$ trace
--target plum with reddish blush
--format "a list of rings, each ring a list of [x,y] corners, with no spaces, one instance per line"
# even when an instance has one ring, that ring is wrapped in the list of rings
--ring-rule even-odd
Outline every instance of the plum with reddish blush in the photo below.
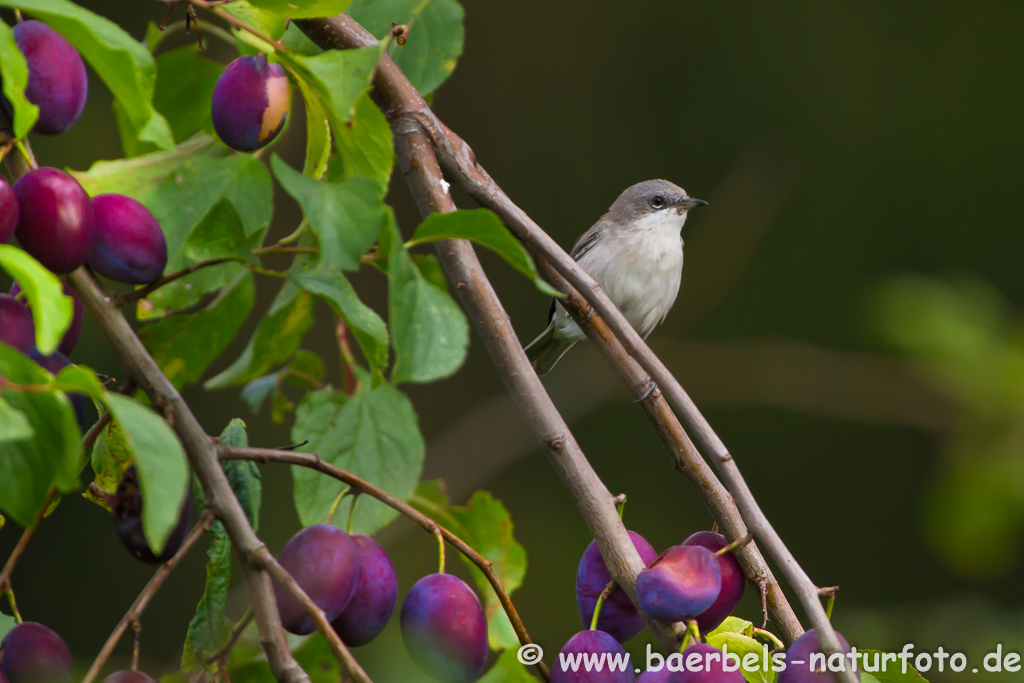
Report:
[[[606,566],[596,542],[592,541],[583,553],[578,566],[576,584],[577,605],[584,627],[589,628],[599,596],[611,580],[611,576]],[[616,588],[604,602],[598,619],[597,628],[611,635],[620,642],[625,642],[639,633],[645,626],[644,618],[622,590]],[[640,534],[629,530],[629,536],[645,565],[654,560],[658,554]]]
[[[705,610],[695,617],[700,631],[705,633],[714,630],[733,612],[743,596],[746,583],[746,577],[734,554],[730,551],[717,556],[721,575],[721,588],[717,599]],[[729,541],[722,535],[711,531],[701,531],[693,534],[684,541],[683,545],[695,545],[704,547],[715,553],[729,545]]]
[[[449,683],[468,683],[479,678],[486,663],[489,650],[486,618],[479,599],[470,587],[459,578],[449,574],[431,574],[420,579],[409,591],[401,608],[400,622],[403,639],[410,656],[423,672],[437,680]]]
[[[96,272],[117,282],[137,285],[146,284],[155,280],[161,276],[167,263],[167,249],[165,237],[159,224],[151,212],[142,204],[136,200],[121,194],[103,194],[92,198],[95,233],[93,247],[87,262]]]
[[[723,651],[707,644],[698,643],[688,647],[682,654],[682,659],[685,670],[680,672],[674,672],[671,683],[746,683],[738,668],[734,671],[725,671]]]
[[[383,630],[393,612],[397,598],[398,584],[395,569],[387,553],[373,538],[362,534],[353,534],[352,538],[359,559],[360,571],[356,589],[351,601],[332,623],[332,627],[346,645],[359,646],[369,643]]]
[[[319,523],[301,530],[290,539],[278,556],[279,561],[311,599],[324,611],[328,620],[334,620],[349,604],[357,587],[360,570],[358,552],[351,536],[339,528]],[[316,624],[283,584],[275,581],[274,589],[284,628],[294,634],[304,635],[316,631]]]
[[[79,337],[84,319],[84,305],[66,281],[63,285],[63,293],[73,299],[73,313],[71,322],[60,343],[57,350],[64,355],[70,355]],[[11,296],[16,296],[22,291],[20,285],[15,281],[10,291]],[[31,315],[31,309],[26,299],[23,304]]]
[[[710,550],[698,545],[677,545],[668,549],[638,575],[636,587],[637,600],[644,613],[657,620],[671,622],[682,621],[696,616],[711,606],[718,597],[721,587],[721,572],[718,560]]]
[[[211,104],[212,122],[218,135],[226,145],[238,151],[249,152],[262,148],[274,139],[285,124],[291,103],[291,88],[285,70],[278,64],[269,63],[264,54],[253,56],[243,56],[233,61],[224,69],[215,86]]]
[[[75,48],[59,33],[40,21],[30,20],[15,25],[12,30],[16,44],[24,56],[28,67],[28,81],[24,97],[39,107],[39,115],[32,132],[48,135],[60,134],[72,126],[84,110],[88,95],[88,80],[84,62]],[[10,111],[10,105],[5,100],[5,107]]]
[[[13,188],[4,178],[0,177],[0,244],[5,244],[9,242],[16,229],[20,214],[19,207]]]
[[[61,274],[69,273],[83,264],[91,252],[94,239],[94,223],[91,203],[85,191],[75,179],[65,172],[55,168],[43,167],[19,177],[14,186],[20,209],[20,215],[16,235],[23,249],[54,273]]]
[[[157,683],[152,677],[145,673],[140,671],[125,670],[121,670],[108,675],[103,681],[103,683]]]
[[[70,683],[73,679],[73,661],[71,653],[65,642],[56,632],[36,622],[23,622],[10,630],[0,643],[0,673],[7,678],[8,683]]]
[[[812,628],[807,631],[788,648],[785,653],[786,669],[780,672],[777,679],[778,683],[840,683],[840,676],[835,672],[816,670],[811,670],[811,659],[813,654],[819,654],[823,652],[816,630]],[[847,653],[851,653],[851,647],[842,634],[836,631],[836,636],[843,651]],[[849,665],[849,657],[845,663]]]
[[[31,315],[27,308],[13,296],[0,293],[0,342],[13,347],[26,354],[30,353],[35,347],[35,336],[34,323]]]
[[[144,502],[135,465],[131,465],[126,469],[116,490],[112,513],[116,533],[124,546],[133,556],[143,562],[152,564],[165,562],[175,555],[182,545],[191,525],[192,505],[189,496],[184,496],[178,522],[166,540],[164,548],[159,555],[154,553],[144,535],[142,516]]]
[[[619,642],[608,633],[598,630],[586,630],[575,634],[561,649],[552,669],[550,679],[552,683],[632,683],[634,679],[633,664],[628,661],[626,653]],[[571,655],[600,655],[604,652],[613,659],[605,658],[603,668],[592,666],[589,672],[582,662],[575,671],[569,666],[562,668],[563,657]],[[616,662],[616,656],[619,663],[625,661],[626,665],[622,671]]]
[[[640,674],[636,679],[636,683],[674,683],[672,676],[674,673],[669,671],[666,666],[662,666],[659,670],[647,670]]]

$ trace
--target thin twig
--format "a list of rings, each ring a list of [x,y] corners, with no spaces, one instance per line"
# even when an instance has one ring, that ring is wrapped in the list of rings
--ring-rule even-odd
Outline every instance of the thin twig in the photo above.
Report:
[[[183,542],[181,547],[170,560],[161,565],[114,629],[84,677],[81,683],[92,683],[96,678],[126,631],[139,619],[153,597],[176,566],[208,529],[214,518],[213,512],[207,511],[193,527]]]
[[[218,6],[227,3],[221,2],[202,0],[192,0],[192,3],[205,9],[212,12],[234,27],[247,32],[265,42],[271,45],[276,49],[282,51],[287,51],[286,46],[250,26],[244,22],[236,18]]]
[[[200,261],[177,271],[167,274],[144,286],[126,293],[113,297],[112,301],[115,306],[120,307],[132,302],[142,299],[163,286],[203,269],[229,262],[238,261],[238,257],[226,257]]]
[[[332,477],[350,486],[354,494],[370,496],[401,513],[430,533],[438,533],[449,543],[480,569],[494,590],[522,645],[533,643],[513,603],[493,569],[493,564],[456,535],[434,520],[377,486],[349,472],[324,461],[317,454],[275,449],[217,446],[218,454],[222,460],[250,460],[263,463],[280,463],[303,466]],[[547,681],[549,675],[546,669],[538,666]]]
[[[56,488],[51,488],[44,502],[36,513],[32,523],[25,528],[20,538],[0,573],[0,593],[11,590],[11,576],[16,565],[28,546],[46,512],[58,493]]]
[[[232,649],[241,635],[254,618],[251,609],[247,609],[245,613],[232,630],[228,640],[220,651],[206,659],[206,664],[211,664],[216,661],[226,659]]]

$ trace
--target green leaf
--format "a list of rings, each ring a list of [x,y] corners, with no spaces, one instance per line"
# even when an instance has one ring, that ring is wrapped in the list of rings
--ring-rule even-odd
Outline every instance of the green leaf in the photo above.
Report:
[[[28,526],[44,502],[50,489],[55,486],[62,492],[77,489],[81,449],[79,428],[70,401],[64,393],[57,391],[14,391],[8,386],[3,389],[0,395],[11,409],[20,413],[26,418],[34,433],[34,437],[0,444],[0,508],[23,526]],[[49,385],[53,377],[27,357],[9,346],[0,343],[0,375],[13,383],[27,385]]]
[[[239,274],[233,282],[226,286],[205,309],[189,315],[171,315],[141,329],[138,334],[165,375],[179,388],[198,381],[212,362],[224,351],[237,334],[252,308],[254,301],[255,291],[252,273],[246,271]]]
[[[217,521],[210,528],[211,546],[208,551],[207,576],[203,595],[189,624],[181,662],[181,671],[192,681],[216,681],[221,679],[219,663],[215,662],[207,664],[206,660],[219,652],[226,642],[230,631],[230,625],[225,612],[231,575],[230,559],[231,547],[222,523]]]
[[[872,683],[928,683],[927,679],[921,676],[913,667],[908,664],[906,673],[902,673],[902,663],[897,659],[896,662],[887,662],[886,671],[880,671],[867,673],[862,671],[862,682],[873,679]],[[864,658],[868,658],[868,664],[874,669],[876,655],[878,659],[878,668],[881,669],[882,659],[884,653],[876,650],[857,650],[862,656],[858,664],[863,671]]]
[[[319,179],[325,174],[331,151],[331,132],[325,109],[309,85],[302,79],[297,80],[305,102],[307,136],[306,153],[303,169],[303,174],[311,178]],[[291,25],[290,30],[299,30]]]
[[[413,253],[411,256],[414,263],[424,277],[429,283],[442,290],[448,291],[448,280],[436,256],[432,254],[423,254]]]
[[[33,127],[38,117],[38,107],[27,100],[24,94],[28,81],[28,68],[24,57],[17,45],[10,27],[0,19],[0,80],[4,97],[13,107],[14,114],[13,133],[16,138],[24,138]]]
[[[19,8],[44,21],[70,41],[105,83],[124,110],[136,131],[139,140],[151,142],[162,149],[173,148],[173,140],[169,124],[154,108],[152,103],[156,77],[156,65],[149,51],[113,22],[67,0],[0,0],[0,6]]]
[[[297,648],[292,651],[297,662],[310,676],[311,683],[337,683],[343,680],[340,670],[340,666],[330,647],[318,632],[310,636]]]
[[[234,0],[229,3],[225,3],[222,8],[227,13],[275,40],[280,40],[286,31],[287,18],[277,13],[256,6],[247,0]],[[235,37],[241,39],[249,34],[244,31],[237,31]]]
[[[252,380],[244,386],[240,393],[241,397],[254,413],[258,414],[263,404],[270,395],[276,390],[279,379],[279,373],[267,375]]]
[[[0,640],[12,629],[18,624],[13,617],[2,613],[0,613]]]
[[[260,322],[259,326],[240,357],[224,371],[207,381],[203,386],[208,390],[246,383],[267,373],[271,367],[284,363],[292,356],[312,322],[312,296],[290,282],[285,282],[270,309]]]
[[[480,679],[478,683],[536,683],[537,679],[531,675],[522,663],[518,661],[517,648],[505,650],[498,658],[490,670]]]
[[[355,102],[355,114],[351,124],[339,128],[335,127],[335,142],[341,157],[341,170],[345,178],[363,177],[372,179],[387,188],[395,160],[392,131],[387,119],[370,97],[369,93],[365,93]]]
[[[34,435],[34,431],[25,414],[14,408],[0,396],[0,444],[13,441],[20,441],[31,439]]]
[[[396,360],[392,373],[392,382],[427,382],[449,376],[461,366],[466,356],[469,340],[468,323],[461,310],[447,292],[436,287],[426,280],[417,268],[403,245],[396,227],[389,223],[389,317]]]
[[[157,71],[156,87],[153,102],[155,107],[169,122],[175,142],[180,143],[202,129],[211,118],[210,105],[214,88],[224,66],[200,56],[197,45],[188,45],[162,54],[156,59]]]
[[[282,17],[303,18],[333,17],[345,11],[349,4],[350,0],[249,0],[253,6]]]
[[[722,635],[726,633],[735,633],[750,636],[752,635],[754,626],[752,622],[733,616],[727,616],[719,626],[709,633],[707,637]]]
[[[233,491],[245,512],[250,525],[254,531],[258,530],[262,491],[261,474],[255,462],[242,460],[230,460],[223,463],[223,467]],[[220,435],[219,444],[232,447],[248,447],[248,442],[245,424],[241,419],[234,418]]]
[[[387,210],[383,202],[383,188],[375,182],[364,178],[356,178],[337,183],[315,180],[295,171],[275,154],[271,161],[273,171],[284,188],[300,205],[306,218],[319,241],[319,265],[332,269],[357,270],[360,265],[360,258],[376,240],[386,217]]]
[[[394,60],[422,95],[430,94],[451,74],[462,51],[464,38],[463,9],[456,0],[354,0],[347,13],[380,40],[391,30],[392,21],[407,25],[410,31],[406,45],[397,47],[392,54]]]
[[[216,203],[193,229],[184,243],[184,253],[187,260],[194,262],[223,258],[234,258],[256,264],[257,259],[251,253],[244,227],[231,202],[225,198]]]
[[[726,647],[729,653],[738,657],[741,663],[739,671],[748,683],[774,683],[777,674],[773,670],[769,661],[768,671],[761,670],[763,667],[752,670],[742,665],[742,661],[746,655],[755,654],[759,662],[763,662],[766,650],[762,643],[749,636],[733,632],[726,631],[709,634],[706,638],[707,643],[719,649]]]
[[[72,364],[61,369],[54,379],[53,387],[66,393],[79,393],[94,399],[102,401],[106,393],[105,389],[94,371],[86,366]]]
[[[304,389],[317,389],[323,382],[325,375],[325,368],[322,358],[313,352],[299,349],[295,354],[285,373],[286,380]]]
[[[124,471],[132,464],[132,454],[123,433],[116,423],[111,422],[99,434],[94,444],[91,456],[91,465],[95,475],[94,482],[105,494],[114,494],[122,478]],[[109,510],[109,506],[106,499],[87,489],[82,495],[86,498]]]
[[[343,321],[352,333],[373,370],[381,370],[386,366],[388,357],[388,334],[386,325],[379,315],[361,301],[349,282],[340,271],[329,272],[324,270],[310,271],[298,271],[293,270],[289,272],[289,279],[303,289],[322,298]]]
[[[417,228],[412,238],[406,243],[407,247],[434,242],[445,239],[465,239],[484,247],[499,255],[515,269],[539,285],[545,292],[550,294],[550,287],[539,277],[533,260],[521,243],[509,232],[498,217],[488,209],[476,209],[474,210],[460,210],[449,213],[434,213],[427,217]]]
[[[10,245],[0,245],[0,266],[20,285],[28,300],[34,322],[37,348],[42,355],[49,355],[55,351],[72,320],[73,304],[72,298],[64,294],[60,280],[31,256],[22,250]]]
[[[329,50],[313,55],[279,52],[275,54],[279,60],[293,70],[316,94],[335,130],[343,128],[354,116],[354,106],[358,97],[369,90],[373,71],[382,53],[381,45],[344,50]]]
[[[407,499],[415,490],[424,459],[424,444],[411,402],[393,386],[382,384],[371,389],[364,383],[363,388],[348,400],[341,392],[321,391],[308,394],[297,410],[291,437],[297,441],[310,440],[299,451],[316,453],[324,460],[376,484],[402,500]],[[334,500],[347,486],[341,482],[309,469],[297,466],[293,468],[295,506],[304,526],[324,522]],[[355,531],[370,535],[384,526],[398,515],[394,510],[374,500],[360,500],[355,513]],[[335,523],[345,523],[336,516]]]
[[[154,554],[160,554],[172,529],[177,525],[182,505],[188,503],[189,468],[181,445],[172,429],[153,411],[132,399],[115,393],[109,393],[104,401],[124,435],[126,443],[132,454],[139,475],[144,503],[142,516],[144,536]]]

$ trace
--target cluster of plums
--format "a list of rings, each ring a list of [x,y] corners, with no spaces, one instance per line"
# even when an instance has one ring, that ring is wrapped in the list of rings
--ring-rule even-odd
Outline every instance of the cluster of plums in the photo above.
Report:
[[[320,524],[308,527],[297,533],[283,548],[278,559],[305,592],[325,613],[341,640],[349,646],[367,644],[383,630],[395,607],[398,587],[394,567],[384,549],[372,538],[359,534],[351,535],[333,526]],[[449,574],[437,573],[422,578],[410,589],[401,608],[400,623],[404,641],[411,658],[427,675],[447,683],[467,683],[481,676],[488,654],[487,622],[481,603],[472,589],[459,578]],[[284,626],[291,633],[306,634],[317,630],[314,622],[285,586],[275,583],[275,593]]]

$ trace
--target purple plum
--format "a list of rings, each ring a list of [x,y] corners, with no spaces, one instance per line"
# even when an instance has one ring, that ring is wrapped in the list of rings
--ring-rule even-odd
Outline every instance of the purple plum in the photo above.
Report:
[[[812,654],[819,654],[823,652],[818,636],[815,629],[809,629],[786,650],[785,656],[786,668],[778,674],[778,683],[839,683],[840,679],[836,673],[821,669],[819,661],[812,662]],[[852,650],[845,638],[837,630],[836,635],[843,650],[848,653]],[[846,666],[850,666],[849,658],[846,658]],[[812,664],[816,665],[816,670],[812,670]]]
[[[121,670],[108,675],[103,681],[103,683],[157,683],[154,679],[146,673],[139,671],[125,670]]]
[[[43,167],[21,176],[14,185],[20,209],[20,217],[16,233],[21,246],[44,266],[58,275],[70,272],[84,263],[92,249],[94,238],[94,224],[92,207],[88,196],[79,183],[67,173],[55,168]]]
[[[731,615],[743,596],[746,583],[746,577],[735,556],[731,551],[717,556],[721,575],[721,589],[718,597],[711,606],[696,616],[698,627],[703,632],[711,631],[721,624],[727,616]],[[729,541],[722,535],[709,531],[701,531],[693,534],[682,544],[701,546],[716,552],[729,545]]]
[[[669,680],[673,683],[745,683],[745,679],[739,669],[738,663],[736,671],[725,671],[722,651],[708,644],[697,643],[686,648],[682,655],[682,660],[685,670],[680,672],[674,672]]]
[[[13,188],[4,178],[0,177],[0,244],[5,244],[9,242],[15,231],[20,216],[19,206]]]
[[[404,642],[413,661],[429,676],[445,683],[467,683],[480,677],[486,662],[489,650],[486,618],[479,599],[470,587],[458,577],[448,574],[431,574],[420,579],[409,591],[401,608],[400,623]]]
[[[396,603],[398,586],[395,569],[385,550],[371,537],[355,533],[352,538],[356,548],[360,569],[357,585],[352,599],[342,612],[332,623],[332,627],[347,646],[359,646],[369,643],[382,631],[393,612]]]
[[[63,285],[63,293],[71,297],[73,301],[73,313],[71,323],[68,329],[62,338],[57,350],[64,355],[70,355],[79,337],[84,319],[84,306],[69,284],[65,282]],[[11,296],[17,296],[21,291],[20,285],[15,281],[10,291]],[[23,304],[31,314],[31,309],[26,299]]]
[[[657,670],[648,670],[641,673],[636,679],[636,683],[674,683],[673,678],[673,672],[668,671],[667,667],[664,666]]]
[[[30,353],[35,347],[35,333],[33,320],[29,311],[22,303],[12,296],[0,293],[0,342],[13,347],[26,354]]]
[[[242,56],[230,63],[223,71],[216,84],[212,99],[212,119],[215,130],[225,144],[238,151],[249,152],[262,148],[274,139],[283,127],[290,109],[291,89],[285,70],[278,64],[269,64],[264,54],[254,56]]]
[[[185,495],[178,523],[167,538],[164,549],[159,556],[152,551],[144,535],[142,520],[143,499],[135,465],[131,465],[124,472],[116,491],[112,514],[116,532],[125,548],[135,557],[145,563],[163,563],[170,559],[180,548],[191,526],[192,509],[191,500]]]
[[[160,277],[167,263],[167,248],[164,235],[158,222],[149,210],[141,203],[129,197],[118,194],[102,194],[91,199],[94,216],[95,236],[92,252],[86,261],[96,272],[117,282],[137,285],[146,284]]]
[[[40,134],[53,135],[62,133],[75,123],[84,109],[88,94],[88,81],[84,62],[75,48],[60,34],[40,21],[30,20],[16,25],[12,30],[15,40],[27,63],[29,74],[25,95],[28,100],[39,107],[39,115],[33,131]]]
[[[710,550],[698,545],[677,545],[668,549],[638,575],[636,590],[638,602],[645,613],[657,620],[672,622],[693,618],[712,605],[717,598],[721,587],[721,572],[718,560]]]
[[[551,671],[551,683],[631,683],[634,679],[633,667],[625,651],[617,640],[608,633],[598,630],[585,630],[574,635],[561,649]]]
[[[72,682],[73,662],[71,652],[61,637],[46,626],[33,622],[24,622],[9,631],[0,644],[0,671],[10,683],[68,683]]]
[[[293,536],[284,547],[278,557],[280,564],[287,570],[306,593],[325,613],[328,620],[335,620],[351,601],[358,584],[360,565],[356,546],[351,536],[339,528],[324,524],[317,524],[303,529]],[[316,630],[316,624],[301,605],[282,584],[275,582],[274,586],[275,594],[285,629],[298,635],[309,634]]]
[[[577,571],[576,586],[577,605],[584,627],[590,627],[598,598],[611,579],[610,575],[596,542],[592,541],[587,547],[580,560]],[[639,633],[645,626],[644,618],[621,589],[616,588],[603,603],[596,628],[608,633],[620,642],[625,642]],[[633,531],[629,531],[629,536],[645,565],[657,558],[657,553],[641,535]]]

